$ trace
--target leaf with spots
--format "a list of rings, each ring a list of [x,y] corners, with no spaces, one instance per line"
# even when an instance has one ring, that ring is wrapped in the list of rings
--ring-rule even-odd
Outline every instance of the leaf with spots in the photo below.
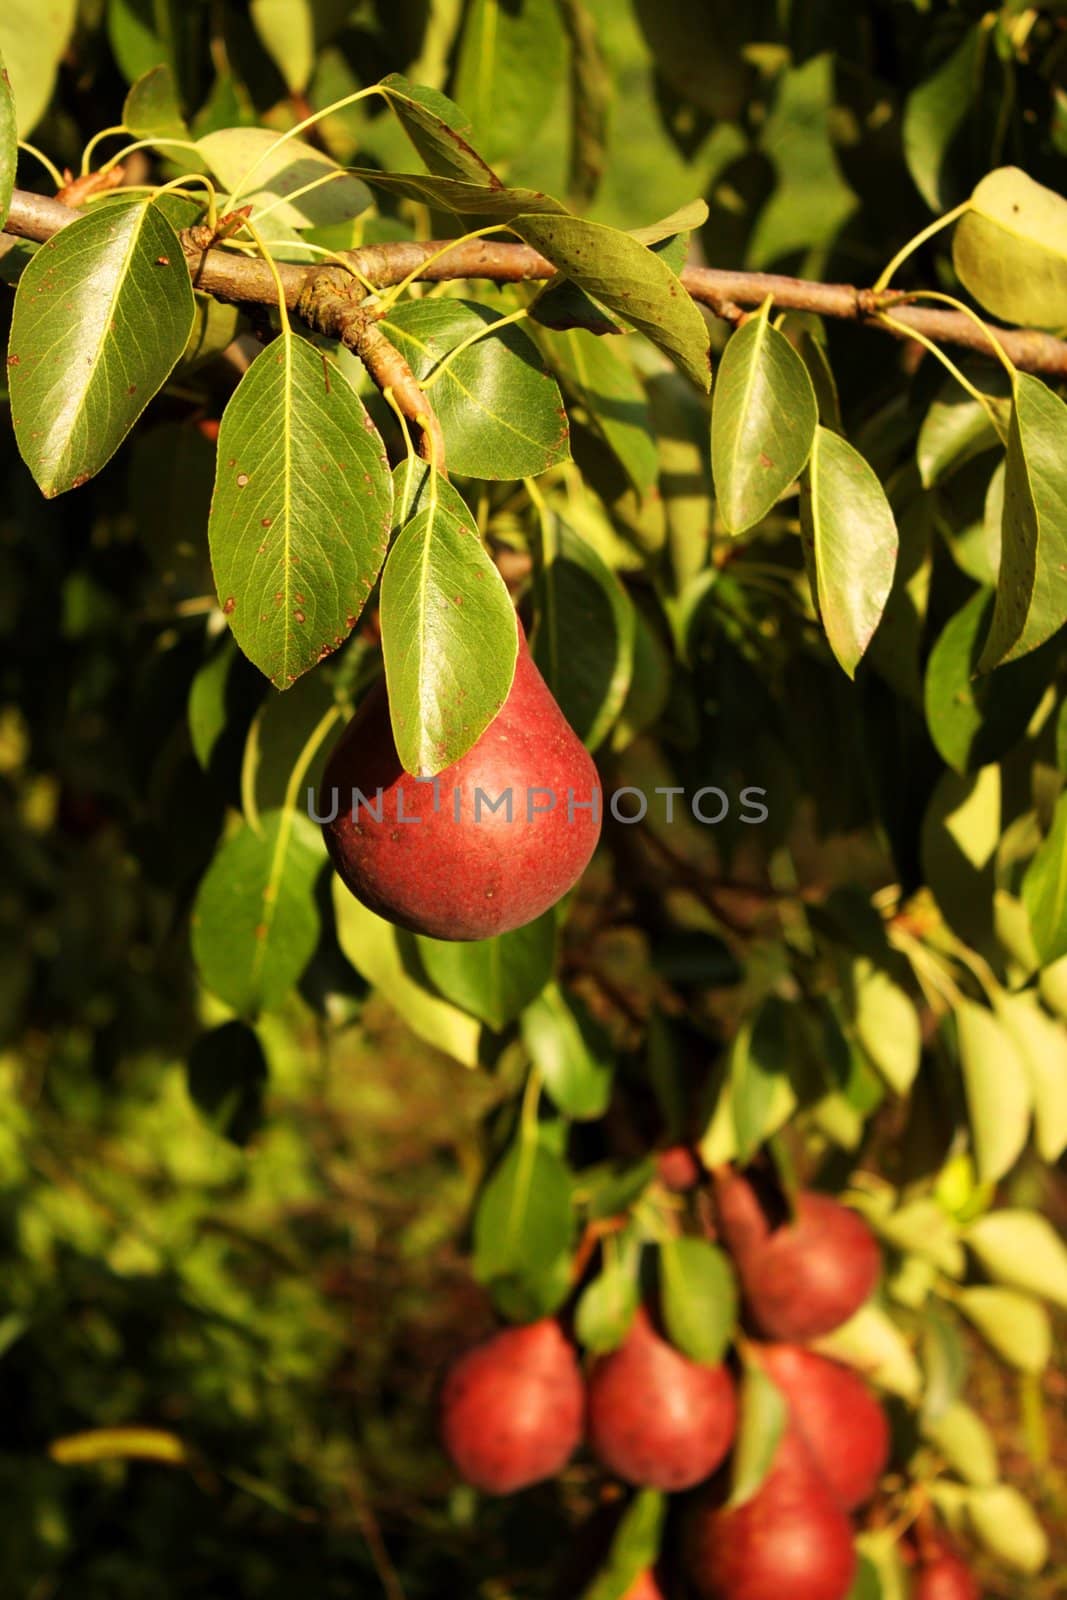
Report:
[[[204,984],[241,1015],[248,1016],[278,1005],[301,976],[315,948],[319,933],[319,914],[313,890],[325,859],[320,832],[303,812],[288,807],[263,814],[260,833],[245,825],[221,845],[200,885],[192,918],[192,940],[194,955]]]
[[[515,220],[513,231],[552,261],[559,272],[643,334],[668,355],[703,391],[710,387],[710,334],[700,311],[662,257],[630,234],[571,215],[522,215]]]
[[[382,441],[357,395],[328,356],[305,340],[286,331],[256,358],[228,403],[220,427],[215,487],[208,532],[218,596],[240,648],[281,689],[338,647],[350,633],[375,582],[385,553],[392,515],[392,478]]]
[[[416,150],[432,174],[499,189],[500,180],[464,137],[470,130],[470,122],[461,109],[445,95],[427,86],[412,83],[400,73],[392,73],[382,80],[378,87]]]
[[[428,382],[429,394],[441,424],[452,473],[497,481],[539,474],[569,458],[569,431],[558,384],[547,371],[538,350],[525,332],[513,325],[490,332],[500,315],[487,306],[460,300],[420,300],[395,307],[379,325],[405,357],[419,382]],[[474,336],[480,336],[452,358],[450,354]]]
[[[893,583],[898,547],[896,521],[881,484],[866,460],[840,436],[819,425],[816,430],[801,497],[801,525],[813,594],[832,650],[847,675],[852,678],[881,618]]]
[[[102,469],[171,372],[187,344],[195,313],[193,293],[178,237],[158,206],[147,202],[121,200],[76,220],[42,246],[22,273],[16,294],[9,345],[8,372],[13,422],[19,449],[42,492],[50,498],[84,482]]]
[[[742,533],[762,520],[803,470],[812,447],[818,416],[813,388],[804,363],[784,335],[770,324],[768,302],[757,317],[752,318],[730,339],[721,359],[713,399],[711,434],[712,468],[720,515],[730,533]]]
[[[461,758],[486,729],[505,703],[514,674],[518,643],[515,614],[504,582],[475,532],[472,519],[463,522],[431,496],[427,504],[399,533],[382,576],[380,617],[387,688],[395,743],[403,766],[409,772],[432,776]]]

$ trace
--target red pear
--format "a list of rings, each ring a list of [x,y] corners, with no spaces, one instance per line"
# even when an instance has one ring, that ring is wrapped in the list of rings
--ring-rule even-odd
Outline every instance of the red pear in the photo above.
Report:
[[[622,1600],[664,1600],[663,1591],[658,1582],[654,1572],[650,1569],[646,1569],[638,1577],[622,1598]]]
[[[693,1362],[657,1334],[646,1311],[641,1308],[622,1347],[596,1360],[588,1381],[589,1439],[594,1453],[608,1470],[632,1484],[669,1491],[686,1489],[707,1478],[724,1459],[736,1431],[736,1399],[732,1380],[724,1365],[710,1367]]]
[[[944,1542],[936,1554],[923,1562],[918,1571],[913,1588],[913,1600],[982,1600],[976,1579],[958,1552]]]
[[[395,747],[384,682],[375,686],[356,712],[329,760],[317,806],[327,846],[336,870],[353,894],[373,911],[404,928],[443,939],[476,941],[525,925],[557,902],[578,880],[592,855],[600,833],[602,797],[595,765],[563,715],[531,657],[520,627],[518,656],[512,687],[499,714],[467,753],[432,779],[418,779],[403,770]]]
[[[441,1396],[441,1432],[443,1444],[462,1478],[489,1494],[508,1494],[560,1472],[582,1438],[585,1403],[584,1386],[576,1355],[556,1320],[547,1318],[526,1326],[503,1330],[463,1355],[447,1374]]]
[[[725,1168],[716,1174],[715,1189],[719,1221],[724,1240],[734,1257],[751,1320],[764,1336],[784,1342],[806,1342],[828,1333],[849,1319],[871,1295],[882,1267],[879,1247],[868,1226],[860,1216],[827,1195],[802,1191],[795,1199],[796,1217],[772,1228],[750,1183],[738,1173]]]
[[[693,1190],[701,1182],[702,1168],[698,1158],[692,1149],[685,1145],[674,1145],[656,1153],[656,1176],[670,1192],[683,1193]]]
[[[691,1509],[685,1533],[685,1562],[687,1573],[701,1600],[845,1600],[854,1579],[856,1562],[849,1521],[822,1477],[801,1434],[789,1428],[780,1443],[770,1473],[753,1498],[731,1509],[706,1496]]]
[[[872,1497],[889,1460],[890,1430],[884,1410],[861,1377],[846,1367],[796,1345],[780,1344],[752,1348],[761,1365],[786,1395],[794,1423],[804,1437],[824,1478],[847,1511],[857,1508]]]

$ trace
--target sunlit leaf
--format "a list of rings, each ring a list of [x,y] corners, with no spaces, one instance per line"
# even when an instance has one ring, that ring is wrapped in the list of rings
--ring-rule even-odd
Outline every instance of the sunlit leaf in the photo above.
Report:
[[[812,448],[817,420],[815,396],[805,366],[785,336],[773,327],[766,312],[745,323],[730,339],[721,358],[713,395],[711,438],[712,468],[719,511],[727,530],[739,534],[759,522],[803,470]]]
[[[721,1362],[735,1333],[738,1311],[738,1290],[730,1260],[722,1250],[705,1240],[686,1237],[663,1240],[659,1249],[661,1302],[665,1327],[670,1341],[693,1361],[713,1366]]]
[[[1067,566],[1067,496],[1060,467],[1067,447],[1067,405],[1042,382],[1026,373],[1016,375],[1004,487],[1002,553],[993,620],[979,663],[980,672],[1029,652],[1051,637],[1067,619],[1067,588],[1063,576]]]
[[[228,403],[219,432],[216,481],[208,532],[218,597],[239,646],[278,688],[285,688],[343,642],[353,628],[379,572],[392,520],[392,479],[382,441],[357,396],[325,353],[298,336],[285,332],[257,356]]]
[[[553,107],[546,85],[557,82],[564,66],[564,35],[557,0],[525,0],[518,8],[505,0],[472,0],[466,7],[455,73],[454,94],[473,124],[473,140],[490,164],[505,162],[528,145]]]
[[[498,1031],[511,1021],[537,996],[552,974],[556,943],[556,918],[552,911],[509,933],[482,940],[462,942],[418,936],[416,941],[422,965],[435,987],[445,997]]]
[[[66,48],[75,20],[77,8],[76,0],[5,0],[0,15],[0,50],[15,100],[19,137],[26,137],[40,120],[49,103],[57,69]]]
[[[410,82],[401,74],[393,73],[382,80],[379,86],[405,132],[431,172],[442,176],[491,187],[501,187],[500,181],[464,137],[470,130],[470,121],[457,105],[437,90]]]
[[[813,591],[831,648],[845,672],[852,677],[877,627],[892,588],[898,548],[897,526],[881,483],[867,462],[841,436],[818,426],[801,497],[801,524],[814,574]]]
[[[547,1092],[556,1106],[567,1116],[580,1120],[602,1116],[610,1099],[616,1061],[609,1039],[589,1014],[579,998],[563,991],[553,982],[524,1009],[520,1021],[522,1039],[531,1060],[543,1078]]]
[[[106,463],[172,370],[186,345],[194,313],[193,295],[182,249],[171,226],[154,203],[122,200],[76,220],[40,247],[19,280],[12,320],[7,371],[18,447],[44,494],[50,497],[82,484]]]
[[[270,209],[270,221],[300,229],[327,226],[360,215],[373,203],[365,184],[345,171],[321,151],[299,138],[288,138],[280,143],[280,135],[262,127],[234,127],[210,132],[199,139],[199,148],[211,171],[238,204],[254,204],[256,214]],[[316,185],[304,194],[295,194],[310,184]]]
[[[1051,328],[1067,324],[1067,200],[1015,167],[1004,167],[986,175],[975,189],[967,211],[956,226],[953,242],[953,263],[963,284],[986,309],[1007,322]]]
[[[1067,1309],[1067,1246],[1050,1221],[1037,1213],[1015,1208],[1002,1208],[979,1218],[967,1230],[966,1241],[990,1276],[1000,1283],[1034,1294]]]
[[[703,317],[670,268],[657,255],[626,233],[572,216],[523,216],[515,220],[515,231],[552,261],[558,270],[664,350],[703,390],[710,386],[709,333]]]
[[[17,142],[16,109],[9,74],[0,53],[0,228],[6,220],[13,190],[17,160]]]
[[[514,325],[490,332],[500,314],[478,303],[455,300],[420,300],[395,307],[379,325],[405,357],[419,381],[433,377],[429,392],[444,435],[450,472],[486,479],[510,479],[539,474],[569,457],[568,428],[559,389],[528,336]],[[473,335],[482,335],[450,361],[449,353]]]
[[[788,1420],[788,1406],[784,1394],[766,1373],[754,1361],[746,1361],[743,1368],[738,1432],[732,1458],[730,1504],[737,1507],[753,1497],[768,1475]]]
[[[505,584],[473,528],[473,519],[460,520],[431,500],[402,530],[389,555],[382,577],[380,616],[390,713],[398,754],[406,771],[432,776],[461,758],[481,736],[505,703],[513,679],[518,647],[515,613]]]
[[[1051,963],[1067,954],[1067,793],[1058,800],[1049,832],[1026,871],[1022,887],[1022,898],[1028,914],[1034,942],[1043,964]]]
[[[314,949],[319,934],[319,916],[312,891],[324,863],[324,849],[319,832],[304,812],[278,809],[262,817],[260,834],[246,825],[221,845],[200,885],[193,914],[192,939],[194,953],[204,984],[236,1011],[246,1016],[277,1006],[300,977]]]

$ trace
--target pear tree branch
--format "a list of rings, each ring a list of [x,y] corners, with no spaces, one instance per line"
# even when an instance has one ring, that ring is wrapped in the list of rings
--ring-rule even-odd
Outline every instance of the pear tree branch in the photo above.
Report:
[[[758,308],[769,295],[778,310],[800,310],[872,328],[902,340],[914,333],[988,357],[994,352],[979,323],[962,312],[904,304],[895,291],[877,291],[848,284],[816,282],[774,274],[689,266],[680,279],[694,300],[732,321],[746,308]],[[498,283],[542,281],[554,275],[553,263],[527,245],[481,238],[446,249],[447,241],[399,241],[372,245],[346,254],[346,258],[357,275],[379,288],[394,287],[414,271],[423,282],[480,279]],[[194,228],[181,236],[194,286],[219,299],[272,306],[278,295],[268,263],[203,245],[203,236]],[[1052,377],[1067,378],[1067,342],[1037,329],[1005,329],[997,326],[994,333],[1003,349],[1017,369]],[[44,242],[79,214],[55,199],[15,190],[4,232],[27,240]],[[288,308],[296,313],[308,282],[320,269],[280,263],[278,269]],[[893,328],[879,319],[880,312],[893,308]],[[418,401],[422,416],[433,415],[427,401]]]

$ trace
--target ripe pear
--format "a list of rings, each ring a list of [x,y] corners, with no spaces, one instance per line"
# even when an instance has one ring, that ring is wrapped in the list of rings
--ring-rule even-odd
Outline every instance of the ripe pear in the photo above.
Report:
[[[849,1521],[817,1467],[809,1449],[797,1430],[788,1428],[780,1443],[769,1475],[753,1497],[736,1507],[723,1506],[708,1493],[690,1509],[685,1533],[684,1562],[690,1580],[701,1600],[847,1600],[857,1565]]]
[[[738,1419],[733,1381],[723,1365],[707,1366],[693,1362],[658,1335],[646,1310],[640,1307],[623,1346],[595,1361],[588,1379],[589,1442],[599,1461],[611,1472],[635,1485],[673,1491],[689,1488],[707,1478],[723,1460],[733,1441]]]
[[[757,1360],[787,1398],[793,1422],[804,1437],[823,1476],[845,1509],[852,1510],[870,1500],[886,1467],[890,1448],[890,1432],[886,1413],[860,1376],[842,1365],[796,1345],[776,1344],[752,1347]]]
[[[656,1176],[666,1189],[675,1193],[686,1193],[697,1187],[702,1179],[702,1167],[696,1154],[689,1146],[679,1144],[660,1150],[656,1155]]]
[[[664,1600],[663,1591],[652,1569],[645,1569],[637,1578],[622,1598],[622,1600]]]
[[[942,1543],[936,1554],[923,1562],[918,1571],[913,1588],[913,1600],[982,1600],[976,1579],[958,1552],[947,1543]]]
[[[443,939],[469,941],[501,934],[534,920],[573,887],[590,860],[600,834],[602,797],[595,765],[566,720],[532,659],[520,626],[518,658],[511,690],[495,719],[465,755],[431,779],[419,779],[403,770],[395,747],[384,681],[373,687],[344,732],[328,763],[315,812],[324,822],[325,841],[337,872],[356,898],[383,917],[405,929]]]
[[[489,1494],[506,1495],[559,1473],[577,1447],[583,1434],[585,1397],[583,1381],[575,1351],[554,1319],[546,1318],[529,1325],[502,1330],[461,1357],[446,1375],[440,1401],[440,1424],[443,1445],[464,1480]]]
[[[765,1337],[784,1342],[806,1342],[828,1333],[849,1319],[870,1296],[879,1278],[881,1259],[878,1244],[863,1218],[827,1195],[803,1191],[795,1198],[796,1217],[773,1227],[749,1181],[730,1169],[719,1169],[715,1176],[716,1207],[723,1239],[734,1257],[751,1321]]]

